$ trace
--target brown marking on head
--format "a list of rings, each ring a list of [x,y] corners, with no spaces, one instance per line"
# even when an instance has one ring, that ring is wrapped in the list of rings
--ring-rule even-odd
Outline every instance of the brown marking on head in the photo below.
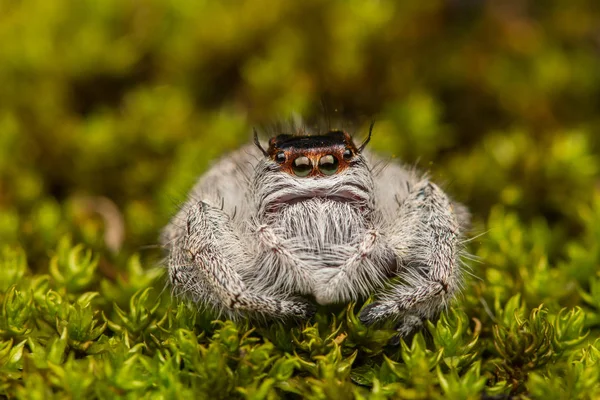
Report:
[[[349,134],[342,131],[331,131],[323,135],[279,135],[270,139],[267,154],[272,160],[281,165],[281,170],[290,174],[301,177],[325,176],[340,173],[349,167],[352,160],[360,152],[353,142]]]

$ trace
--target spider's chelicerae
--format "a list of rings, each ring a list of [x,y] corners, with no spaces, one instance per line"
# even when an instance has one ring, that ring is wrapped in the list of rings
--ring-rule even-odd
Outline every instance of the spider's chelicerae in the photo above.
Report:
[[[255,142],[222,159],[200,178],[183,207],[163,232],[162,241],[169,253],[168,262],[170,281],[175,291],[187,296],[200,305],[211,307],[233,318],[243,316],[260,316],[277,319],[290,317],[308,319],[316,309],[311,299],[322,305],[360,300],[374,295],[375,301],[363,308],[358,318],[365,324],[394,319],[400,336],[405,336],[422,326],[425,320],[435,318],[456,294],[462,281],[461,237],[469,222],[469,214],[465,207],[451,200],[440,188],[418,172],[384,160],[364,149],[370,136],[358,147],[344,131],[333,130],[323,134],[308,134],[304,131],[272,137],[265,149],[255,135]]]

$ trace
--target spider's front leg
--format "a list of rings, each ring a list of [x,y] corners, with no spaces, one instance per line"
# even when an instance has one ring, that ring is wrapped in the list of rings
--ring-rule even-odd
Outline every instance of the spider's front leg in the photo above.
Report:
[[[399,282],[395,283],[389,290],[379,296],[377,300],[363,309],[359,317],[363,323],[368,324],[390,319],[398,321],[399,336],[404,337],[422,327],[424,321],[436,317],[458,291],[461,280],[460,262],[459,255],[461,243],[460,225],[453,204],[441,189],[427,180],[422,180],[413,187],[400,207],[398,218],[390,229],[388,235],[390,245],[396,253],[399,261],[400,269],[398,274]]]
[[[244,245],[231,223],[229,216],[221,209],[200,201],[184,210],[184,223],[168,227],[164,236],[169,252],[169,273],[172,285],[177,291],[192,298],[195,302],[213,307],[231,317],[242,315],[264,315],[277,318],[293,317],[298,318],[309,318],[314,312],[314,306],[307,302],[261,295],[249,288],[238,271],[257,261],[256,259]]]

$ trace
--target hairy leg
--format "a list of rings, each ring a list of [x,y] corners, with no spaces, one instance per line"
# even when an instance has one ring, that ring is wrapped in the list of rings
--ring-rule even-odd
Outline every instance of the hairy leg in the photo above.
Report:
[[[244,282],[239,272],[243,267],[254,263],[257,257],[249,253],[251,246],[245,246],[231,224],[230,216],[220,209],[201,201],[186,208],[184,224],[167,231],[165,237],[168,241],[167,246],[170,252],[169,259],[169,274],[174,288],[183,294],[188,295],[195,301],[203,305],[208,305],[233,317],[242,312],[281,318],[289,317],[308,318],[314,311],[314,307],[308,302],[258,294]]]
[[[457,292],[461,281],[460,260],[460,225],[453,204],[441,189],[427,180],[422,180],[412,187],[400,207],[399,214],[388,235],[390,245],[395,251],[400,262],[399,281],[388,290],[380,295],[377,301],[364,308],[359,317],[364,324],[371,324],[381,320],[394,319],[399,322],[398,331],[401,336],[406,336],[422,325],[424,320],[434,318],[444,308]]]

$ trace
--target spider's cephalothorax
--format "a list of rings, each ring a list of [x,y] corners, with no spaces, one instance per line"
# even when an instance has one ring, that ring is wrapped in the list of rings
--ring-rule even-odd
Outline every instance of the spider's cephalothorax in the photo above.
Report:
[[[260,315],[275,318],[295,317],[308,318],[315,309],[309,298],[320,304],[340,303],[375,296],[376,301],[363,308],[359,318],[366,324],[389,319],[397,320],[399,335],[406,335],[422,325],[424,320],[434,318],[455,295],[461,282],[460,250],[462,232],[468,224],[468,213],[464,207],[451,201],[444,192],[426,178],[397,164],[387,164],[364,150],[368,140],[357,147],[347,132],[331,131],[324,134],[308,135],[281,134],[272,138],[265,150],[255,134],[255,146],[249,145],[223,159],[204,175],[192,191],[189,200],[163,233],[163,242],[169,252],[169,274],[174,289],[192,298],[197,303],[215,308],[233,317],[243,315]]]

